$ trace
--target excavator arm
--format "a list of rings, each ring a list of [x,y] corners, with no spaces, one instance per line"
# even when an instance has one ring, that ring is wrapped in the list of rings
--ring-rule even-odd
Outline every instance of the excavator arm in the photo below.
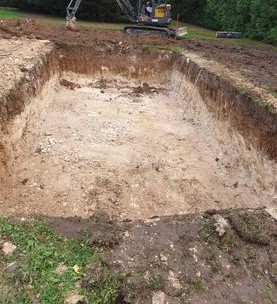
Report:
[[[116,0],[117,3],[120,8],[125,14],[130,21],[135,23],[136,22],[138,21],[138,17],[134,9],[129,0]],[[71,0],[66,10],[67,12],[66,22],[67,20],[67,26],[70,26],[75,23],[76,19],[76,12],[77,12],[82,1],[83,0]]]
[[[117,3],[120,8],[125,14],[130,21],[133,22],[137,22],[138,20],[138,16],[135,12],[134,8],[129,1],[130,0],[116,0]]]
[[[82,1],[83,0],[71,0],[66,10],[67,14],[66,19],[68,24],[72,22],[74,23],[76,20],[76,16],[75,16]]]

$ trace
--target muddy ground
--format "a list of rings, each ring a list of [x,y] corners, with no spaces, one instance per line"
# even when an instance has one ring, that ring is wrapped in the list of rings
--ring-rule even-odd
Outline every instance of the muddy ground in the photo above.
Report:
[[[7,21],[2,22],[0,26],[0,37],[4,38],[21,37],[25,36],[30,38],[45,39],[56,42],[68,44],[72,44],[89,46],[96,50],[101,50],[105,52],[111,52],[115,49],[118,42],[122,42],[121,48],[128,52],[132,52],[138,48],[142,48],[146,46],[164,46],[173,48],[180,47],[198,53],[207,58],[218,62],[231,69],[238,71],[252,82],[256,86],[260,86],[268,90],[274,94],[277,92],[277,51],[274,49],[262,49],[239,46],[235,46],[225,45],[219,42],[191,40],[184,40],[176,41],[173,39],[164,40],[163,38],[151,37],[134,37],[126,35],[120,31],[97,30],[79,27],[77,32],[73,32],[65,29],[64,25],[52,25],[42,24],[30,19],[23,20]]]

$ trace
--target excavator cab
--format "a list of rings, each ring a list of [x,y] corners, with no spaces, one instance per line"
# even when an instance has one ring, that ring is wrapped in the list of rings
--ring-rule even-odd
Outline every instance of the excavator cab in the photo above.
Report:
[[[126,26],[124,30],[129,34],[133,34],[137,35],[144,34],[154,34],[167,37],[175,35],[175,31],[168,27],[172,21],[171,16],[171,5],[167,3],[167,0],[138,0],[137,7],[138,5],[138,16],[136,25],[132,25]]]
[[[171,20],[171,5],[166,2],[168,1],[164,0],[152,0],[150,1],[146,1],[142,4],[141,8],[141,12],[139,18],[139,23],[141,24],[145,24],[163,26],[167,26],[170,24]]]

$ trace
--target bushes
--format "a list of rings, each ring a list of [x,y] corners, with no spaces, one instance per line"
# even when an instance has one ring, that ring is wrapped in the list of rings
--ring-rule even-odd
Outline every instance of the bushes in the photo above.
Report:
[[[213,29],[231,31],[242,31],[246,36],[272,43],[277,42],[277,0],[181,0],[169,0],[173,7],[173,17],[180,13],[181,20]],[[98,21],[117,21],[122,20],[122,14],[118,8],[115,0],[84,0],[78,13],[79,18],[88,19]],[[39,12],[62,16],[65,16],[65,8],[68,4],[70,0],[0,0],[0,3],[17,7],[23,10]],[[136,0],[131,0],[132,3],[136,3]]]
[[[175,16],[177,12],[179,12],[183,20],[209,28],[213,29],[229,31],[242,31],[248,37],[257,39],[272,43],[277,42],[277,0],[189,0],[185,1],[179,0],[172,0],[173,5],[175,5],[174,10]]]

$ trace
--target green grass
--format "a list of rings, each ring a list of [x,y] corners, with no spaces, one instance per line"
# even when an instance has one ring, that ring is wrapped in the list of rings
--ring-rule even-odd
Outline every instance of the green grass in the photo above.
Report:
[[[95,29],[100,30],[123,30],[124,26],[126,26],[126,24],[120,23],[116,23],[96,22],[85,21],[78,19],[77,20],[77,27],[83,27]],[[65,18],[55,17],[47,15],[31,14],[29,14],[29,16],[39,22],[44,23],[56,25],[64,25],[65,23]]]
[[[236,86],[236,88],[238,92],[241,96],[249,97],[252,98],[253,102],[260,106],[261,107],[265,108],[268,111],[275,114],[276,110],[273,104],[266,100],[264,100],[257,96],[255,97],[251,96],[251,92],[250,89],[242,86]],[[268,87],[263,87],[266,91],[274,97],[277,98],[277,91],[272,89]]]
[[[173,51],[179,53],[181,53],[186,50],[185,49],[184,47],[176,47],[165,45],[143,45],[143,49],[148,50],[166,50]]]
[[[120,276],[116,274],[110,274],[102,263],[95,280],[98,284],[95,288],[91,289],[77,285],[75,284],[83,281],[87,265],[94,265],[95,261],[95,256],[91,247],[80,241],[66,238],[57,234],[56,232],[49,228],[48,224],[42,220],[38,220],[33,222],[27,222],[17,225],[13,224],[7,219],[0,219],[0,240],[9,241],[17,247],[15,251],[10,255],[2,256],[1,260],[0,281],[0,303],[7,304],[18,303],[25,304],[37,301],[41,304],[47,303],[56,304],[63,303],[70,292],[79,295],[84,296],[86,303],[113,303],[117,296],[117,292]],[[62,264],[66,266],[63,272],[57,272],[57,267]],[[9,265],[15,265],[15,269],[9,271]]]
[[[199,278],[195,278],[191,280],[190,283],[193,287],[197,293],[201,293],[205,292],[205,288],[201,279]]]
[[[160,274],[156,274],[151,278],[150,283],[150,285],[151,289],[156,291],[161,290],[164,284],[162,276]]]
[[[235,249],[236,245],[236,239],[233,233],[229,232],[227,232],[224,237],[222,245],[221,244],[220,249],[224,252],[229,254],[230,253]]]
[[[25,14],[21,12],[20,13],[17,9],[13,8],[4,7],[0,7],[0,20],[13,19],[15,19],[23,17]]]
[[[265,245],[269,244],[270,240],[271,240],[272,232],[264,225],[263,221],[253,214],[244,212],[246,213],[240,215],[239,218],[239,225],[236,227],[240,235],[246,240],[259,244]]]
[[[202,236],[206,239],[207,239],[211,236],[214,235],[215,231],[214,227],[207,226],[209,227],[205,227],[201,232]]]

